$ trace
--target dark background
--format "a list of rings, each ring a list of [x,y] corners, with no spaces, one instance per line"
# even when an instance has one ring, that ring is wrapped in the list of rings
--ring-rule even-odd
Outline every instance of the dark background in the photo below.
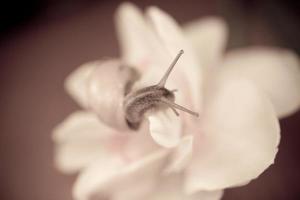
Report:
[[[63,90],[63,81],[66,76],[79,65],[85,62],[107,56],[111,57],[119,55],[113,20],[113,14],[120,1],[47,0],[33,0],[19,1],[1,1],[0,14],[0,129],[1,133],[0,146],[0,200],[71,200],[71,188],[74,178],[63,175],[56,171],[53,166],[53,145],[51,139],[51,129],[70,113],[79,108]],[[265,0],[247,1],[228,0],[176,1],[170,0],[150,1],[142,0],[135,2],[142,8],[148,5],[157,5],[171,14],[181,23],[206,15],[219,15],[225,17],[230,26],[230,32],[229,48],[254,44],[273,45],[291,48],[300,54],[300,26],[299,1],[269,1]],[[300,162],[298,153],[300,149],[300,111],[294,115],[281,121],[282,137],[279,153],[275,165],[271,166],[260,178],[243,187],[227,190],[223,200],[295,200],[300,199]]]

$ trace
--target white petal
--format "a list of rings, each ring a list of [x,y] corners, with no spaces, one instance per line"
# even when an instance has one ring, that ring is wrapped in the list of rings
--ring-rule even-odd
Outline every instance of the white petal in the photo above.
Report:
[[[123,163],[116,160],[107,159],[98,161],[82,172],[75,184],[73,192],[75,199],[84,200],[93,199],[97,197],[109,197],[115,200],[131,200],[136,199],[135,197],[149,192],[155,186],[153,185],[158,176],[158,175],[165,163],[168,152],[166,151],[158,151],[138,161],[131,163]]]
[[[182,131],[181,128],[181,122],[180,118],[173,113],[171,109],[169,109],[165,110],[159,111],[148,116],[149,123],[150,133],[152,137],[159,145],[170,148],[175,146],[179,143]]]
[[[123,61],[130,66],[138,68],[142,72],[150,66],[153,67],[161,67],[156,65],[164,64],[164,61],[161,62],[160,58],[164,60],[164,54],[161,45],[150,28],[146,22],[142,13],[136,6],[131,3],[126,2],[121,4],[116,14],[116,22],[119,41],[121,45],[121,49],[122,57]],[[157,79],[152,81],[158,81]]]
[[[300,108],[300,65],[298,56],[292,52],[284,49],[257,47],[252,47],[250,48],[238,49],[230,52],[225,58],[223,63],[225,70],[239,77],[245,77],[253,81],[266,92],[275,107],[276,112],[279,117],[284,117],[293,113]]]
[[[220,61],[225,49],[228,36],[228,29],[226,24],[221,18],[215,17],[206,17],[199,20],[190,22],[184,26],[184,31],[186,35],[196,52],[200,62],[204,67],[208,67],[215,66],[218,61]]]
[[[73,188],[73,193],[74,199],[80,200],[99,199],[95,197],[102,195],[103,198],[105,198],[107,194],[103,190],[101,195],[100,190],[106,187],[106,184],[117,176],[117,172],[125,166],[125,163],[121,160],[115,157],[107,157],[109,158],[95,160],[95,161],[81,172],[78,177]]]
[[[189,198],[186,198],[186,200],[218,200],[222,199],[223,193],[223,191],[221,190],[218,190],[214,191],[200,191],[192,195],[185,195]]]
[[[243,80],[233,80],[232,77],[223,77],[211,87],[205,102],[205,111],[203,117],[202,131],[194,141],[194,146],[193,159],[187,169],[186,188],[186,192],[194,192],[200,190],[216,190],[239,185],[256,178],[273,163],[276,155],[280,136],[279,124],[274,110],[272,105],[264,95],[250,82]]]
[[[154,28],[169,54],[170,54],[173,59],[178,54],[179,50],[183,49],[185,53],[178,61],[174,70],[169,78],[170,82],[174,83],[179,82],[178,88],[180,92],[184,93],[186,97],[187,96],[192,98],[190,100],[193,107],[191,108],[199,110],[201,105],[201,100],[200,96],[201,86],[202,77],[201,68],[195,56],[195,53],[189,43],[189,42],[178,25],[173,18],[166,13],[159,9],[155,7],[150,7],[147,11],[148,16],[152,23]],[[190,91],[186,91],[187,85]],[[184,78],[184,84],[181,83]],[[182,85],[185,87],[181,89]]]
[[[217,191],[201,191],[191,195],[185,194],[183,190],[183,181],[182,176],[178,175],[174,175],[166,177],[161,177],[156,186],[156,189],[150,194],[148,198],[144,198],[142,199],[151,200],[217,200],[221,199],[223,193],[221,190]]]
[[[69,143],[58,145],[55,149],[55,165],[57,169],[64,173],[68,174],[75,173],[79,171],[90,164],[91,163],[96,159],[103,156],[103,150],[101,147],[101,142],[96,143],[98,142],[93,141],[89,142],[90,141],[85,141],[87,142]]]
[[[107,156],[108,152],[104,145],[108,138],[116,134],[113,130],[109,128],[102,124],[95,114],[88,112],[79,111],[71,115],[55,128],[53,132],[53,139],[56,143],[55,156],[55,163],[58,169],[66,173],[72,173],[76,172],[86,166],[97,158],[104,156]]]
[[[179,172],[183,169],[184,169],[192,157],[193,145],[193,137],[191,136],[185,136],[181,141],[179,145],[174,149],[170,162],[167,167],[165,171],[167,174],[175,172]]]
[[[81,106],[85,108],[88,106],[88,102],[87,91],[86,87],[88,79],[93,70],[99,65],[101,64],[101,61],[93,61],[95,62],[90,62],[83,65],[79,67],[66,78],[65,83],[65,88],[66,90],[73,99]]]

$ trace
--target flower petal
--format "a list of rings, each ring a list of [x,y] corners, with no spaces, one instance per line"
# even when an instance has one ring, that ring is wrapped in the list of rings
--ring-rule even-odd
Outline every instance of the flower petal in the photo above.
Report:
[[[99,192],[104,188],[105,188],[107,183],[116,177],[117,172],[124,167],[125,163],[117,157],[110,157],[103,159],[101,158],[95,161],[81,172],[78,177],[73,188],[73,193],[74,199],[79,200],[99,199],[95,197],[100,196],[105,199],[107,194],[104,192]]]
[[[176,146],[180,142],[181,132],[182,134],[181,125],[181,121],[179,117],[174,114],[171,110],[172,109],[166,109],[168,110],[164,110],[156,112],[148,116],[149,123],[150,133],[153,139],[160,145],[168,148]]]
[[[165,173],[169,174],[170,173],[179,172],[183,169],[184,169],[192,157],[193,145],[193,136],[189,135],[190,136],[185,136],[181,141],[179,145],[174,149],[170,162],[166,168]]]
[[[191,195],[185,194],[183,190],[183,181],[182,176],[178,175],[170,175],[172,176],[163,177],[159,180],[156,186],[156,189],[152,192],[151,193],[148,198],[144,198],[142,199],[149,200],[217,200],[221,199],[221,198],[223,194],[222,190],[216,191],[201,191]]]
[[[183,200],[218,200],[222,199],[223,193],[223,191],[221,190],[217,190],[215,191],[200,191],[192,195],[187,195],[186,194],[187,198]]]
[[[129,65],[138,69],[142,72],[150,66],[154,67],[158,62],[160,66],[160,58],[163,58],[163,54],[161,46],[153,32],[150,28],[148,24],[145,20],[143,14],[136,6],[131,3],[126,2],[121,4],[116,14],[116,26],[118,34],[118,38],[121,45],[122,58],[123,62]]]
[[[79,111],[72,114],[54,129],[53,134],[53,139],[56,144],[55,161],[57,168],[63,172],[68,173],[72,173],[76,172],[86,166],[97,158],[105,156],[106,158],[109,153],[105,147],[104,143],[112,136],[116,135],[116,132],[101,123],[96,115],[89,112]]]
[[[298,56],[292,52],[284,49],[259,47],[252,47],[250,48],[239,49],[229,52],[225,58],[223,63],[225,70],[239,77],[244,77],[253,81],[266,92],[275,107],[276,112],[279,117],[284,117],[290,115],[300,108],[300,64]]]
[[[121,129],[119,130],[124,130],[128,129],[124,116],[125,116],[123,106],[124,96],[128,85],[132,84],[136,77],[135,71],[131,68],[122,65],[122,63],[118,60],[109,60],[102,63],[94,69],[93,73],[90,76],[87,85],[87,95],[89,104],[89,108],[96,112],[101,120],[111,127]]]
[[[174,58],[178,54],[179,50],[183,49],[186,53],[177,61],[176,68],[172,74],[169,78],[170,82],[175,83],[179,81],[180,85],[179,83],[177,86],[180,92],[184,93],[186,97],[192,97],[188,102],[192,104],[193,108],[199,111],[201,104],[201,100],[200,96],[202,76],[201,78],[201,69],[197,60],[195,53],[189,43],[187,39],[179,26],[173,18],[158,8],[154,7],[150,7],[147,11],[147,15],[152,23],[154,28],[165,47],[170,56]],[[186,91],[186,86],[188,86],[190,91]],[[183,79],[185,80],[185,84],[181,84]],[[181,89],[182,85],[184,88]]]
[[[101,160],[96,162],[81,173],[78,178],[73,189],[74,199],[83,200],[95,199],[97,197],[108,197],[114,200],[132,200],[139,196],[149,192],[152,189],[160,171],[165,164],[166,158],[168,155],[168,151],[158,151],[138,161],[131,163],[123,163],[113,159]]]
[[[69,94],[78,104],[84,108],[86,108],[88,104],[88,100],[86,86],[88,79],[88,78],[92,72],[101,62],[102,61],[93,61],[95,62],[90,62],[83,65],[79,67],[66,78],[65,83],[65,88],[66,90]]]
[[[219,61],[223,54],[225,49],[228,36],[228,28],[225,22],[221,18],[215,17],[206,17],[199,20],[190,22],[184,26],[184,31],[186,35],[193,47],[197,53],[197,57],[199,58],[199,62],[205,67],[215,66],[218,61]]]
[[[202,133],[197,135],[194,141],[194,154],[196,155],[191,162],[186,172],[186,191],[190,193],[200,190],[216,190],[243,184],[257,177],[274,162],[280,138],[279,124],[274,110],[272,105],[264,95],[249,81],[233,79],[230,77],[217,77],[220,79],[212,85],[205,99],[205,109],[202,121]]]

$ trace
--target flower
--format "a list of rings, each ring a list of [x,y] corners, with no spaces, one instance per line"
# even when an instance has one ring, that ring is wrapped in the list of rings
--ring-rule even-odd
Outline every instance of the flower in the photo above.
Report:
[[[226,24],[220,18],[207,18],[188,24],[182,30],[169,15],[155,7],[148,7],[145,18],[140,10],[130,3],[123,3],[115,15],[123,58],[91,62],[80,67],[66,79],[66,88],[70,95],[84,108],[72,114],[55,128],[53,136],[56,146],[55,158],[58,169],[66,173],[80,173],[73,190],[75,199],[84,200],[94,199],[131,200],[163,200],[216,200],[222,198],[222,189],[246,184],[257,177],[274,162],[280,139],[280,132],[278,117],[288,116],[300,107],[300,74],[298,57],[290,51],[284,49],[260,47],[252,47],[230,51],[223,56],[227,34]],[[173,106],[156,106],[154,110],[147,107],[146,112],[137,116],[137,125],[126,116],[132,114],[123,107],[133,105],[135,115],[140,111],[136,105],[128,103],[128,97],[143,88],[157,84],[169,64],[180,49],[185,49],[185,54],[178,62],[168,79],[165,87],[171,94],[175,93],[175,102],[199,113],[199,118],[183,113],[178,117],[172,112]]]

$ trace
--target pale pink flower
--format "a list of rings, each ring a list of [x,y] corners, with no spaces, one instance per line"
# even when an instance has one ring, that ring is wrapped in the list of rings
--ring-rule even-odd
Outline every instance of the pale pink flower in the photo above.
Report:
[[[216,200],[221,198],[223,189],[246,184],[257,177],[274,162],[280,138],[278,117],[286,116],[297,110],[300,105],[300,74],[298,57],[290,51],[284,49],[260,47],[252,47],[230,51],[223,56],[227,38],[227,27],[220,18],[207,18],[188,24],[182,30],[169,15],[155,7],[147,8],[146,17],[132,4],[125,3],[117,11],[116,20],[122,53],[122,59],[105,60],[88,63],[80,67],[67,78],[66,88],[70,95],[81,105],[84,110],[73,113],[55,129],[53,137],[56,145],[56,166],[65,173],[80,172],[73,191],[75,199],[84,200],[94,199],[133,200]],[[177,116],[168,108],[146,112],[143,122],[138,130],[130,129],[125,120],[124,101],[126,94],[144,87],[157,84],[180,49],[184,49],[185,53],[178,62],[167,81],[166,88],[170,90],[179,89],[175,94],[175,102],[199,113],[199,118],[182,112]]]

